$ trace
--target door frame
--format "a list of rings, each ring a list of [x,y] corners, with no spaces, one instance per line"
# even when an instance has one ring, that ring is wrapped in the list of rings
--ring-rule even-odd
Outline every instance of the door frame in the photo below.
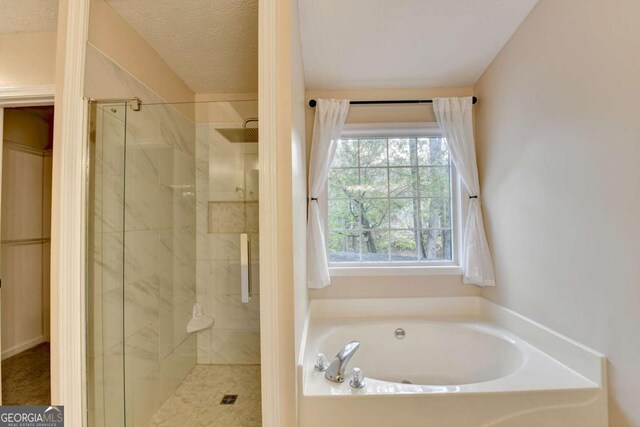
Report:
[[[259,128],[260,150],[259,157],[260,277],[261,388],[262,392],[262,426],[267,427],[293,427],[296,423],[296,371],[293,284],[291,260],[286,258],[291,248],[291,224],[287,222],[291,212],[290,192],[279,190],[291,186],[290,164],[291,130],[291,5],[294,0],[259,0],[259,111],[260,123]]]
[[[0,88],[0,203],[1,205],[2,183],[2,165],[4,141],[4,109],[9,108],[35,106],[54,106],[55,85],[42,85],[40,86],[18,87]],[[2,387],[0,382],[0,406],[2,403]],[[0,362],[0,380],[2,376],[2,365]],[[1,287],[0,289],[0,317],[1,315]],[[2,349],[1,340],[1,328],[0,331],[0,353]],[[2,276],[2,272],[0,267],[0,279]],[[2,256],[0,248],[0,257]]]
[[[40,85],[36,86],[12,87],[0,88],[0,107],[18,107],[54,105],[55,85]]]
[[[51,280],[52,398],[52,404],[65,406],[65,426],[70,427],[86,426],[86,291],[88,171],[88,101],[84,97],[85,56],[88,39],[90,0],[59,0],[56,64],[56,83],[55,100],[53,172],[51,246]]]

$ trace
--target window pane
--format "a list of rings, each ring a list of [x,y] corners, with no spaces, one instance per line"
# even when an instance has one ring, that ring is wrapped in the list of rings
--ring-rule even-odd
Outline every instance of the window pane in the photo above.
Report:
[[[335,169],[330,172],[329,179],[329,198],[344,198],[348,197],[352,198],[356,198],[359,193],[358,182],[359,184],[358,175],[358,169]]]
[[[439,166],[437,167],[423,167],[419,168],[420,179],[419,180],[419,188],[421,197],[449,197],[450,191],[450,169],[446,166]]]
[[[416,193],[417,172],[417,168],[389,168],[389,179],[390,197],[415,197]]]
[[[360,262],[360,253],[360,233],[357,231],[353,232],[345,231],[329,231],[328,243],[329,261],[332,262]]]
[[[451,230],[421,230],[421,246],[420,250],[421,254],[421,259],[432,261],[437,260],[451,260]]]
[[[420,211],[421,219],[421,227],[428,228],[450,228],[451,224],[450,211],[451,210],[449,198],[430,198],[428,199],[422,199]]]
[[[449,165],[449,155],[444,138],[418,138],[418,161],[420,165]]]
[[[414,204],[417,200],[413,199],[392,199],[390,203],[391,207],[391,222],[390,227],[393,229],[411,229],[416,228],[416,221]]]
[[[362,211],[362,229],[375,229],[379,228],[387,230],[389,226],[389,214],[388,199],[365,199],[360,202]]]
[[[339,140],[337,146],[332,165],[333,168],[342,167],[358,167],[358,160],[357,156],[358,152],[358,139],[348,139],[346,140]]]
[[[417,261],[418,258],[416,244],[416,236],[414,231],[390,231],[391,261]]]
[[[416,139],[405,138],[403,139],[389,139],[389,166],[411,166],[416,165],[416,159],[417,155],[416,146]]]
[[[329,231],[327,235],[329,258],[331,263],[372,263],[446,261],[452,258],[450,159],[444,138],[397,137],[393,138],[368,138],[339,140],[329,177],[328,225]]]
[[[359,228],[360,218],[360,204],[353,200],[347,199],[343,200],[330,200],[328,204],[329,228],[332,230],[351,230]]]
[[[360,139],[360,167],[383,166],[387,166],[387,139]]]
[[[364,230],[362,236],[362,261],[373,262],[389,262],[388,251],[389,249],[388,230],[381,231],[373,230]]]
[[[386,197],[388,192],[387,172],[387,168],[362,168],[360,171],[360,182],[361,182],[359,194],[358,198],[363,198]]]

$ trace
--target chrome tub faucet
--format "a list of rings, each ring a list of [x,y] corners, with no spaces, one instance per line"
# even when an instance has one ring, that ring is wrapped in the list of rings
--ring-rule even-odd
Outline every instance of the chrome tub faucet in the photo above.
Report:
[[[344,381],[346,368],[348,363],[358,349],[361,344],[357,341],[352,341],[339,351],[335,358],[328,367],[325,372],[325,377],[332,382],[341,383]]]

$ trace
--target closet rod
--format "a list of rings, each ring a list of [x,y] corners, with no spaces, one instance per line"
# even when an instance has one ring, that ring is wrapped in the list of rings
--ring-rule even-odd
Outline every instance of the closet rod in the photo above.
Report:
[[[400,104],[428,104],[433,103],[433,99],[426,99],[422,100],[385,100],[363,101],[350,101],[350,105],[377,105]],[[314,99],[309,100],[309,107],[315,108],[318,102]],[[478,100],[478,98],[474,96],[471,103],[476,104]]]

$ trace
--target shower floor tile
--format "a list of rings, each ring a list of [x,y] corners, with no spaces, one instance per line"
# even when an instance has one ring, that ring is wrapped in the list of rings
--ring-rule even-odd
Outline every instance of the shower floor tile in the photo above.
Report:
[[[261,400],[260,365],[196,365],[179,386],[151,419],[149,426],[204,426],[227,427],[252,427],[261,425]],[[220,405],[224,395],[237,395],[236,403]]]

